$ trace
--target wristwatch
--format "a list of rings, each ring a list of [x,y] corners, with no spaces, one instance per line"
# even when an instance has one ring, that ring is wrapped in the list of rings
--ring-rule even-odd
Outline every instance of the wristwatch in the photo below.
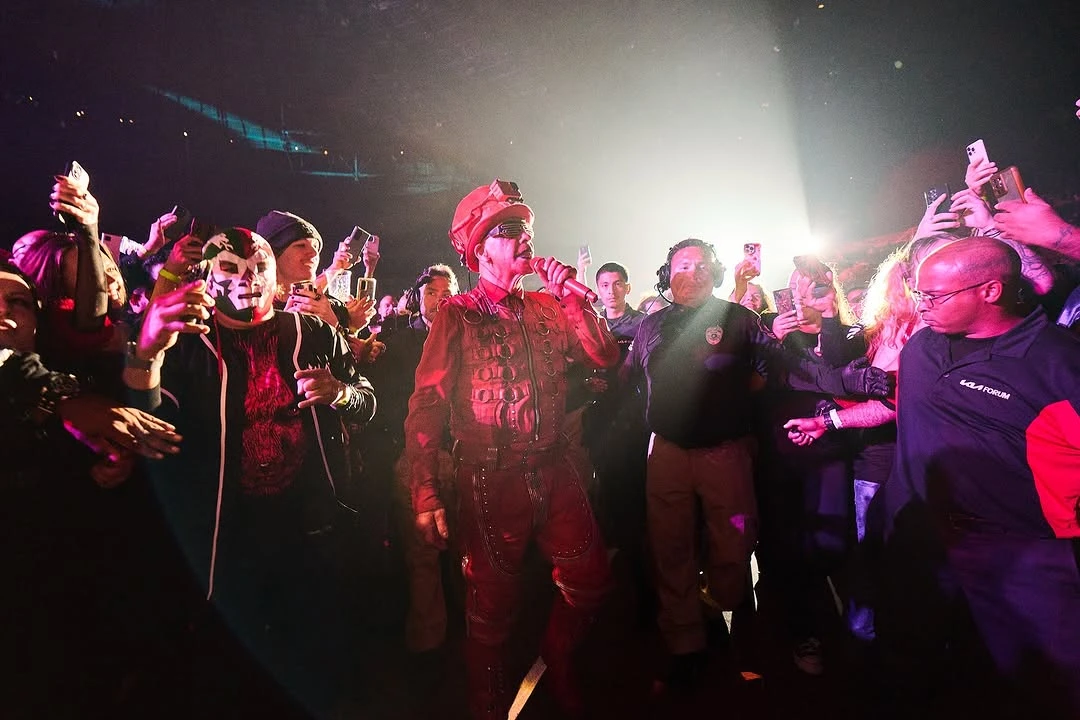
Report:
[[[824,426],[827,431],[833,431],[837,429],[834,420],[831,416],[831,413],[826,413],[821,416]]]
[[[126,344],[125,353],[125,367],[143,371],[150,371],[152,367],[161,357],[161,352],[150,360],[145,360],[137,356],[138,345],[135,341],[130,341]]]
[[[57,404],[64,400],[79,396],[81,388],[78,379],[72,375],[61,373],[50,373],[46,378],[41,388],[39,401],[36,410],[46,416],[52,415],[55,411]]]

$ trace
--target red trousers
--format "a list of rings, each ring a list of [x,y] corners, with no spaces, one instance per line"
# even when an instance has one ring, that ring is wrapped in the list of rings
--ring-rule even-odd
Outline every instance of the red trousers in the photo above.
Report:
[[[470,696],[474,717],[505,717],[512,694],[502,670],[503,646],[511,631],[520,598],[522,564],[529,545],[534,541],[545,558],[553,564],[552,577],[561,594],[550,618],[542,653],[554,683],[570,678],[571,655],[612,582],[608,560],[597,525],[577,472],[562,452],[552,452],[544,460],[528,460],[506,467],[500,462],[481,464],[459,460],[457,475],[459,538],[465,580]]]

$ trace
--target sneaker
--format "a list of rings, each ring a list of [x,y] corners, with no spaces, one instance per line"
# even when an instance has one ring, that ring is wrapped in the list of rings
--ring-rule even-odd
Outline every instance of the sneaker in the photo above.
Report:
[[[820,642],[817,638],[809,637],[797,644],[793,651],[793,659],[796,666],[803,672],[812,676],[820,676],[824,671],[824,666]]]

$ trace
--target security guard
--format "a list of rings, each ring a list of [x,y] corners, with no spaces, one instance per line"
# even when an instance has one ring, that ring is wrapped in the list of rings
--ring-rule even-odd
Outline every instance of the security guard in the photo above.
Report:
[[[1048,320],[1040,308],[1028,313],[1020,271],[1020,259],[1011,248],[991,238],[977,238],[947,245],[929,256],[919,268],[915,291],[919,311],[928,327],[911,338],[900,357],[897,461],[885,494],[891,563],[885,582],[893,584],[880,633],[891,658],[900,661],[889,677],[898,678],[900,698],[917,698],[927,678],[941,677],[946,646],[956,647],[956,609],[970,617],[998,675],[1013,680],[1020,691],[1022,717],[1077,717],[1080,712],[1080,574],[1076,552],[1080,532],[1080,341]]]

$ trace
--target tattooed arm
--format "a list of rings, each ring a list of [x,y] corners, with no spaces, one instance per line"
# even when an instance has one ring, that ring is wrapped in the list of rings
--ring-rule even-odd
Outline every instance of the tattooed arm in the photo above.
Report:
[[[997,205],[998,213],[994,215],[994,224],[1007,237],[1027,245],[1047,249],[1065,256],[1074,261],[1080,261],[1080,228],[1070,225],[1056,213],[1050,205],[1029,188],[1025,192],[1026,202],[1018,200],[1002,202]]]

